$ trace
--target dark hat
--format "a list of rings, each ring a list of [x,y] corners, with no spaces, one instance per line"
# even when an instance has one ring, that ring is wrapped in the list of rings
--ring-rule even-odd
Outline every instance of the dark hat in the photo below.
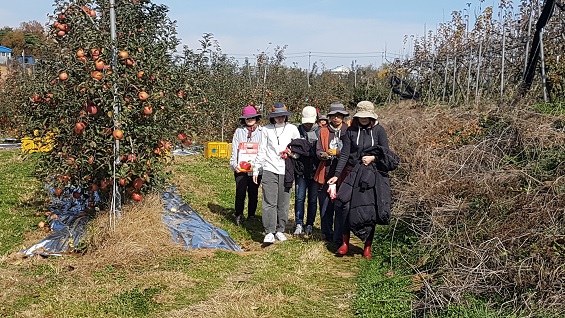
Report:
[[[289,112],[286,107],[283,103],[277,102],[278,103],[274,103],[273,108],[272,106],[271,112],[268,116],[268,118],[273,118],[281,116],[290,116],[293,114]]]
[[[342,103],[338,102],[333,102],[330,106],[329,111],[327,114],[327,116],[338,114],[341,114],[345,116],[349,116],[349,113],[345,110],[345,106]]]
[[[257,113],[257,111],[255,107],[251,105],[247,105],[249,106],[244,107],[242,111],[242,115],[238,118],[240,119],[259,118],[261,117],[261,115]]]
[[[329,121],[327,120],[329,120],[327,116],[323,114],[319,114],[318,117],[318,121],[323,120]]]

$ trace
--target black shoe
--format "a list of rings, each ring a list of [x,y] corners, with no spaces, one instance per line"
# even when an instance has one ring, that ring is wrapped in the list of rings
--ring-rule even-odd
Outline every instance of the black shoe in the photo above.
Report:
[[[237,226],[241,226],[244,221],[243,216],[244,215],[237,215],[235,221],[235,222]]]

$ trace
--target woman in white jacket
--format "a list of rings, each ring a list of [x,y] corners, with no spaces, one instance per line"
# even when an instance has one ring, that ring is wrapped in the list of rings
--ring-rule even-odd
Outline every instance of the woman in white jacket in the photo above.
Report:
[[[253,180],[257,185],[259,182],[259,169],[262,169],[263,174],[261,183],[263,196],[262,207],[262,220],[266,234],[264,238],[264,243],[274,243],[276,238],[280,241],[286,241],[287,239],[284,233],[288,219],[290,203],[290,197],[292,184],[285,186],[285,180],[286,166],[285,161],[288,155],[294,155],[289,152],[287,146],[293,139],[300,138],[299,130],[295,125],[288,123],[288,118],[291,114],[283,103],[275,103],[269,116],[270,124],[263,127],[261,140],[253,174]]]
[[[248,196],[248,219],[254,219],[258,203],[258,193],[259,185],[253,181],[253,174],[249,166],[253,167],[253,160],[250,162],[241,158],[240,152],[240,148],[253,145],[252,143],[259,144],[261,140],[261,136],[262,128],[259,124],[260,115],[257,112],[254,106],[249,105],[242,109],[242,115],[239,117],[240,125],[235,131],[232,141],[232,151],[230,161],[230,165],[234,173],[236,185],[235,210],[235,221],[238,226],[244,222],[243,212],[244,208],[246,195]],[[258,178],[261,179],[260,171],[258,170]],[[246,163],[241,163],[243,161]]]

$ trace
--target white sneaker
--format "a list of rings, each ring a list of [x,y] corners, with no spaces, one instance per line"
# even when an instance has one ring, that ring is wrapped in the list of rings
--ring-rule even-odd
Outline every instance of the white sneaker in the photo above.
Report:
[[[303,228],[301,224],[297,224],[296,227],[295,232],[294,230],[294,235],[302,235],[303,233]]]
[[[275,235],[276,239],[277,239],[282,242],[287,240],[287,237],[283,234],[285,233],[279,232],[278,231]]]
[[[271,233],[269,233],[265,235],[263,242],[266,243],[274,243],[275,241],[275,236]]]

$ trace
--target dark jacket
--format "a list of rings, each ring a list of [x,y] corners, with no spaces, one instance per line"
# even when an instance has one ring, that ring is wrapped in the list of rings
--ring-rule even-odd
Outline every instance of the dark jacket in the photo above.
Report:
[[[388,138],[384,129],[381,125],[378,124],[371,128],[356,127],[352,126],[348,128],[344,136],[342,137],[343,145],[341,152],[338,159],[339,159],[334,176],[339,177],[346,165],[352,168],[360,162],[363,150],[376,145],[381,146],[385,148],[389,148]]]
[[[356,236],[365,241],[376,224],[389,224],[392,199],[390,181],[388,172],[396,169],[400,160],[396,154],[388,148],[388,141],[386,133],[382,127],[378,125],[373,128],[373,143],[367,137],[372,135],[370,131],[358,129],[348,135],[349,141],[344,140],[344,146],[340,158],[340,163],[347,160],[348,165],[353,162],[354,166],[339,188],[336,200],[336,207],[343,208],[349,203],[349,213],[348,220],[351,229]],[[361,157],[372,154],[376,159],[369,165],[361,164]],[[347,142],[350,146],[345,150],[351,153],[343,153]],[[378,145],[377,141],[383,143]]]
[[[310,156],[311,150],[311,144],[305,139],[293,139],[287,146],[292,152],[298,154],[299,158],[296,159],[289,157],[285,160],[285,169],[284,188],[291,187],[294,180],[295,175],[303,175],[305,172],[305,166],[303,162],[299,159],[303,157],[307,157]]]
[[[291,188],[294,181],[294,161],[292,158],[288,157],[285,160],[285,172],[283,184],[284,188]]]
[[[319,161],[318,157],[316,155],[316,145],[321,127],[315,124],[310,131],[306,131],[305,127],[302,125],[298,125],[298,130],[301,137],[304,140],[308,142],[310,146],[308,154],[301,154],[297,161],[299,161],[303,168],[302,170],[297,171],[296,175],[303,176],[308,179],[312,179],[317,168]]]

